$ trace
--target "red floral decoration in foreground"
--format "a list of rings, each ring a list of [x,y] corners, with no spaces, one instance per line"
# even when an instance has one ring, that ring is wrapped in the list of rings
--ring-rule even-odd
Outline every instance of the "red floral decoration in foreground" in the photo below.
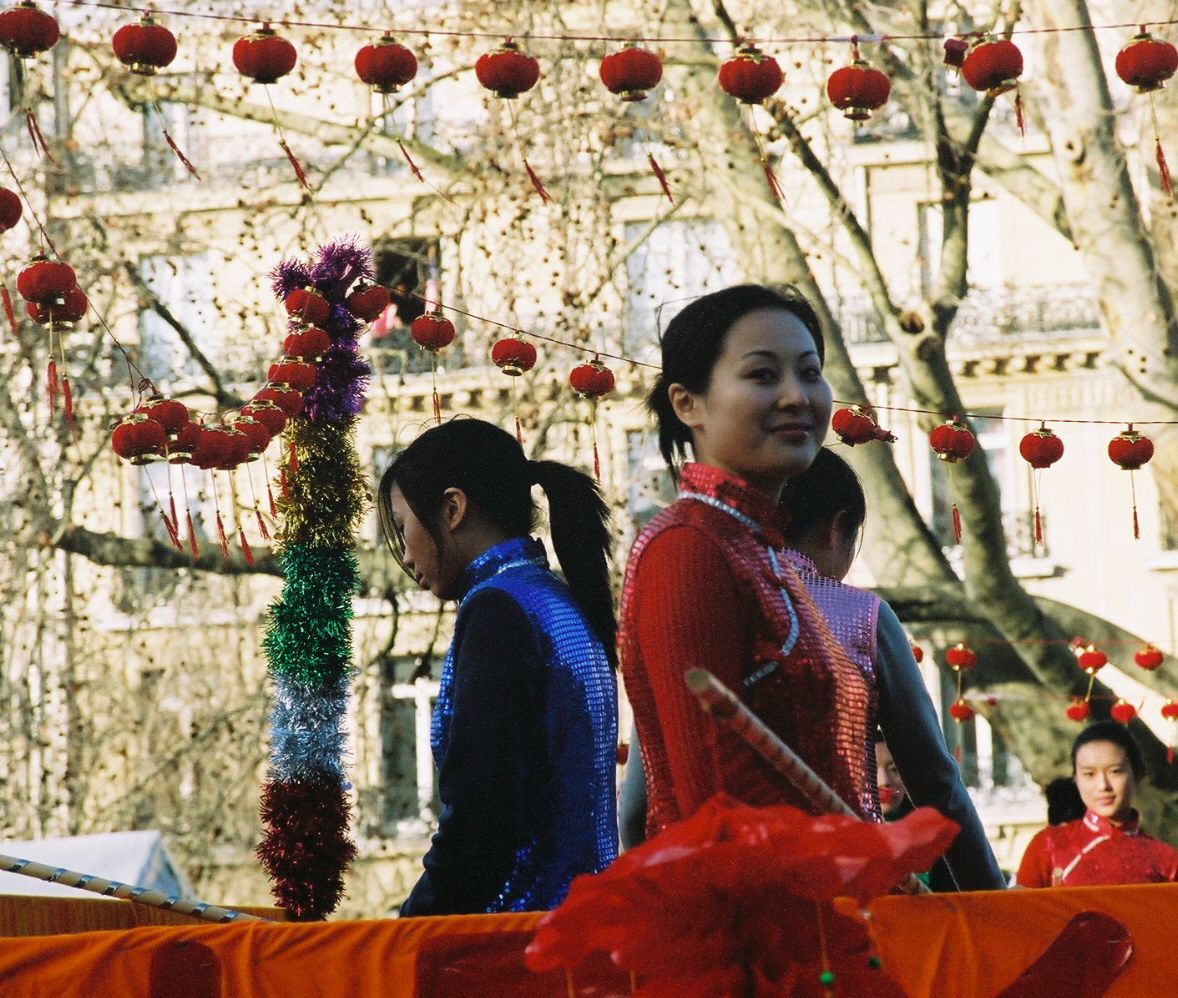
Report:
[[[562,968],[573,972],[589,954],[603,952],[642,983],[635,995],[704,998],[743,994],[820,994],[820,971],[832,969],[841,994],[898,995],[900,990],[868,960],[869,941],[860,922],[835,913],[830,900],[847,895],[863,901],[888,891],[913,869],[926,869],[954,838],[958,827],[932,809],[922,808],[892,824],[865,823],[845,816],[812,816],[784,805],[756,809],[720,795],[708,801],[690,818],[624,854],[603,873],[576,878],[563,905],[542,917],[525,959],[534,972]]]

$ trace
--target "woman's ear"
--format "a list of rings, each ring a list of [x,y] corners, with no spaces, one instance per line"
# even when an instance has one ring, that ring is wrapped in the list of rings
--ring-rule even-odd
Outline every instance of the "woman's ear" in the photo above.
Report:
[[[667,390],[669,400],[673,411],[678,419],[689,429],[697,429],[702,423],[702,400],[695,394],[679,383],[672,383]]]
[[[441,522],[444,527],[451,532],[457,529],[467,518],[469,511],[469,501],[464,491],[457,488],[452,487],[443,492],[441,511]]]

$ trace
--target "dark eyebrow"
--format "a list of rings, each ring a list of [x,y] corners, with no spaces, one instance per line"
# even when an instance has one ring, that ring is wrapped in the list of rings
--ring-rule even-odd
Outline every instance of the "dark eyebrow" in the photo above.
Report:
[[[741,357],[742,361],[746,359],[763,357],[772,360],[777,361],[780,359],[779,354],[771,350],[755,350],[747,353]],[[797,356],[799,360],[809,357],[813,357],[817,358],[818,354],[816,350],[807,350]]]

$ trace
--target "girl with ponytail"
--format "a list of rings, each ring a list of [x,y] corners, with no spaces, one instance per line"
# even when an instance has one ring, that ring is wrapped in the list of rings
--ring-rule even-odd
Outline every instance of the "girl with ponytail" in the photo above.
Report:
[[[442,810],[421,877],[400,910],[406,916],[548,909],[560,904],[574,875],[602,871],[616,855],[615,756],[617,716],[614,615],[609,584],[610,516],[596,483],[580,471],[555,461],[529,461],[515,437],[490,423],[465,417],[427,430],[394,459],[379,483],[378,509],[385,537],[405,572],[440,599],[459,601],[454,633],[444,664],[431,732]],[[530,536],[538,517],[531,490],[535,484],[546,494],[553,547],[567,584],[549,568],[542,542]]]

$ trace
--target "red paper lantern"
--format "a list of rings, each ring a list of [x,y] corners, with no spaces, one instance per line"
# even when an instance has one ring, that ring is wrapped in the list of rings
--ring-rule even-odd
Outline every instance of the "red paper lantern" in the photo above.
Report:
[[[241,413],[264,425],[272,438],[282,432],[287,421],[287,416],[282,409],[273,401],[268,398],[256,397],[241,408]]]
[[[249,35],[239,38],[233,46],[232,57],[234,65],[241,74],[263,84],[270,84],[291,72],[297,61],[297,54],[294,46],[264,23],[262,27]]]
[[[946,66],[958,69],[962,67],[966,55],[969,49],[969,44],[965,40],[957,38],[946,38],[943,44],[943,61]]]
[[[14,227],[21,218],[23,209],[21,200],[18,194],[6,188],[0,187],[0,232],[5,232]]]
[[[1159,89],[1178,71],[1178,48],[1166,41],[1155,39],[1149,32],[1143,31],[1128,41],[1119,52],[1115,61],[1115,72],[1125,83],[1133,87],[1141,94]]]
[[[976,712],[971,706],[962,699],[958,698],[949,708],[949,714],[957,723],[964,723],[974,718]]]
[[[448,346],[454,341],[456,334],[455,325],[439,311],[429,311],[414,320],[410,327],[410,336],[422,349],[432,352],[436,352]]]
[[[32,0],[22,0],[15,7],[0,14],[0,44],[19,57],[32,57],[53,47],[60,37],[59,25],[52,16],[40,10]]]
[[[976,664],[977,658],[976,653],[964,642],[959,642],[946,651],[946,663],[955,671],[968,670]]]
[[[1077,660],[1080,668],[1092,676],[1108,662],[1107,655],[1093,644],[1089,644],[1077,652]]]
[[[940,460],[951,463],[963,460],[971,454],[976,444],[976,439],[970,430],[953,416],[950,420],[934,428],[929,435],[930,444]]]
[[[975,43],[965,57],[961,67],[962,76],[972,89],[985,92],[991,98],[1015,88],[1018,78],[1022,74],[1024,66],[1021,52],[1015,44],[1007,39],[986,39]]]
[[[254,401],[268,401],[279,407],[287,418],[294,418],[301,413],[303,406],[303,392],[282,384],[269,384],[255,394]]]
[[[139,22],[122,26],[116,32],[112,40],[112,48],[118,60],[139,75],[149,76],[172,63],[177,53],[177,42],[174,34],[167,28],[155,22],[150,13],[144,13]]]
[[[620,97],[623,101],[634,102],[645,100],[649,93],[661,80],[663,73],[662,62],[658,55],[631,42],[620,50],[606,55],[600,63],[599,74],[601,81],[611,93]]]
[[[1135,707],[1123,699],[1119,699],[1110,709],[1110,716],[1115,720],[1123,724],[1127,724],[1137,716],[1137,711]]]
[[[721,65],[718,77],[719,84],[726,93],[744,103],[757,105],[774,94],[782,85],[784,78],[782,71],[776,59],[764,53],[752,44],[746,43],[739,47],[736,54]]]
[[[482,54],[476,62],[475,73],[480,84],[501,98],[512,99],[529,90],[537,83],[540,75],[540,68],[537,60],[523,51],[513,39],[507,38],[494,52]]]
[[[1134,660],[1137,666],[1147,671],[1153,671],[1160,667],[1164,659],[1164,655],[1161,650],[1149,644],[1145,644],[1134,654]]]
[[[229,443],[226,436],[219,427],[210,428],[201,426],[190,461],[196,467],[207,470],[217,467],[223,460]]]
[[[411,50],[395,41],[389,32],[385,32],[376,43],[363,46],[357,53],[354,60],[355,70],[360,80],[379,93],[386,94],[397,92],[401,86],[411,82],[416,75],[418,67],[417,58]]]
[[[868,406],[853,405],[853,406],[841,408],[832,415],[831,427],[843,442],[850,446],[877,440],[893,442],[896,438],[889,432],[877,425]]]
[[[272,435],[266,425],[243,411],[240,417],[231,422],[231,428],[240,432],[248,440],[248,455],[251,460],[257,457],[269,446]]]
[[[1020,442],[1019,450],[1022,457],[1035,469],[1041,469],[1049,467],[1061,458],[1064,452],[1064,443],[1052,430],[1042,427],[1026,434]]]
[[[1154,446],[1151,440],[1132,429],[1131,424],[1128,429],[1118,434],[1108,445],[1108,457],[1122,469],[1132,471],[1140,468],[1150,460],[1154,453]]]
[[[390,303],[390,294],[387,288],[379,284],[366,284],[358,287],[346,297],[346,307],[354,317],[364,322],[371,322],[378,318],[388,307]]]
[[[301,330],[297,330],[286,337],[283,349],[284,356],[305,361],[315,361],[322,357],[331,347],[331,339],[327,332],[316,326],[309,326]]]
[[[64,301],[69,292],[77,285],[75,271],[66,263],[52,261],[41,255],[35,257],[29,265],[19,272],[17,279],[17,290],[25,300],[43,304],[56,300]]]
[[[133,464],[140,465],[148,463],[163,452],[167,442],[166,432],[161,424],[140,413],[133,413],[124,417],[113,430],[111,440],[111,447],[119,457],[129,460]]]
[[[177,434],[186,426],[189,421],[188,411],[186,406],[178,400],[167,398],[160,394],[153,394],[133,411],[161,424],[169,436]]]
[[[1172,721],[1178,721],[1178,701],[1171,699],[1160,708],[1161,715],[1164,719]]]
[[[1069,705],[1066,709],[1066,714],[1069,719],[1076,722],[1083,722],[1090,716],[1091,710],[1089,703],[1085,700],[1075,699]]]
[[[885,104],[890,96],[890,81],[884,73],[860,59],[856,50],[851,64],[834,71],[827,80],[827,94],[832,104],[843,112],[844,116],[853,121],[864,121]]]
[[[492,347],[491,356],[493,362],[506,374],[513,376],[520,376],[533,368],[537,361],[537,351],[535,346],[522,339],[511,337],[497,341]]]
[[[202,431],[202,425],[189,418],[168,443],[166,452],[168,463],[173,464],[184,464],[190,462]]]
[[[251,447],[250,438],[243,432],[235,427],[223,424],[216,432],[222,435],[223,442],[219,462],[212,466],[217,470],[232,470],[249,460],[251,456]]]
[[[62,299],[51,298],[43,303],[32,301],[27,302],[26,311],[30,318],[39,323],[55,325],[80,321],[84,317],[88,307],[88,299],[83,291],[75,285]]]
[[[289,314],[311,325],[320,325],[328,320],[330,312],[330,306],[326,299],[314,288],[308,287],[291,291],[284,299],[284,306]]]
[[[597,400],[611,393],[615,386],[615,377],[611,370],[595,357],[592,361],[577,366],[570,373],[569,382],[574,391],[582,398]]]
[[[270,366],[267,377],[268,381],[276,385],[282,385],[304,393],[315,385],[317,378],[317,368],[312,364],[291,360],[285,358],[280,362]]]

